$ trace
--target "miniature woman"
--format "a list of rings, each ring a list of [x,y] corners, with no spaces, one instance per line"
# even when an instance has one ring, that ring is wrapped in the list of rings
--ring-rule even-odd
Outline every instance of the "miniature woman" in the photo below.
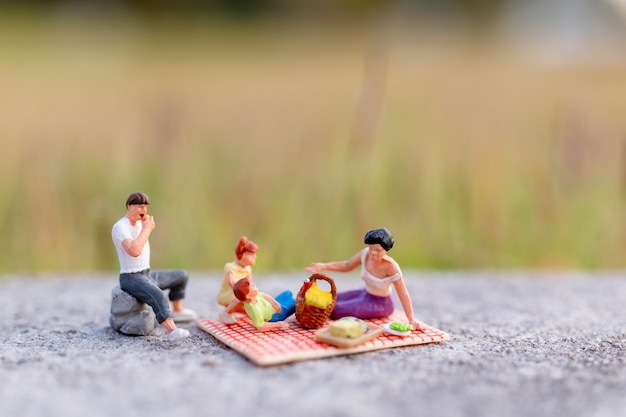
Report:
[[[229,305],[235,298],[233,291],[235,283],[241,279],[246,278],[252,280],[252,272],[251,267],[255,265],[257,256],[258,246],[252,241],[245,236],[241,236],[235,249],[236,260],[225,264],[224,269],[224,275],[218,295],[217,300],[219,304],[225,307]],[[237,312],[244,312],[242,310]]]
[[[252,281],[252,272],[251,267],[255,265],[257,256],[258,246],[252,241],[245,236],[241,236],[235,249],[236,260],[225,264],[224,271],[224,275],[218,295],[217,300],[220,305],[227,307],[237,298],[233,291],[236,282],[244,278]],[[279,321],[284,319],[295,312],[295,299],[291,291],[287,290],[275,297],[282,307],[282,312],[280,308],[270,321]],[[225,323],[235,323],[235,318],[231,315],[234,313],[245,313],[243,305],[235,303],[236,307],[228,311],[230,312],[222,311],[220,317]]]
[[[235,283],[233,290],[236,299],[226,307],[225,313],[229,315],[236,311],[243,309],[250,319],[254,327],[263,332],[278,329],[285,329],[290,327],[286,322],[270,322],[273,316],[282,311],[282,307],[275,299],[268,295],[259,291],[255,283],[248,278],[243,278]],[[231,324],[236,321],[226,323]]]
[[[344,272],[353,271],[360,263],[361,267],[361,277],[365,285],[362,289],[351,290],[337,293],[336,303],[331,315],[333,319],[349,316],[365,319],[386,317],[392,314],[394,310],[394,304],[391,296],[392,284],[397,293],[408,321],[416,329],[422,329],[421,323],[414,318],[412,304],[399,265],[386,253],[393,247],[394,241],[390,232],[385,227],[367,231],[363,241],[368,246],[347,260],[324,263],[311,263],[305,270],[312,273],[316,273],[322,270]]]

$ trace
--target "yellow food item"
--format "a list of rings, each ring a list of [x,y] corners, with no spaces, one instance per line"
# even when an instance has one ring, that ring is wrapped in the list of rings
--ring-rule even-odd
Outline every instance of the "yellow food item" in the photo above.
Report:
[[[332,294],[319,288],[316,282],[313,282],[310,288],[306,291],[305,296],[305,304],[313,306],[324,309],[332,302]]]
[[[366,329],[362,322],[357,320],[338,320],[330,324],[329,331],[332,336],[344,338],[355,338],[360,336],[364,334]]]

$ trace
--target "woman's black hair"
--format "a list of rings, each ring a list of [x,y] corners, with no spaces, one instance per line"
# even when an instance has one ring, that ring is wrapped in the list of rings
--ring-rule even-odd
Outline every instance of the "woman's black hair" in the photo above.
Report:
[[[130,206],[131,205],[143,205],[143,204],[147,205],[151,204],[149,202],[148,196],[142,192],[136,192],[131,194],[130,195],[126,202],[126,207]]]
[[[389,251],[393,246],[394,240],[390,232],[385,228],[380,228],[378,229],[374,229],[369,231],[365,234],[364,241],[365,244],[379,244],[385,251]]]

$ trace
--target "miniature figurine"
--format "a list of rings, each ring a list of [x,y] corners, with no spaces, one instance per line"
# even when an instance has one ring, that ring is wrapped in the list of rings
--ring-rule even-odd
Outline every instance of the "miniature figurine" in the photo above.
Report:
[[[284,329],[289,328],[288,323],[282,322],[269,322],[274,314],[281,312],[282,308],[280,304],[272,297],[259,291],[255,283],[250,278],[242,278],[235,283],[233,290],[234,296],[237,298],[231,302],[225,309],[225,313],[229,315],[234,312],[243,309],[250,319],[254,327],[258,330],[262,332],[278,329]],[[233,322],[226,324],[232,324]]]
[[[337,319],[349,316],[365,319],[386,317],[392,314],[394,310],[394,305],[391,295],[391,284],[395,288],[409,323],[416,329],[423,329],[422,324],[414,318],[412,304],[399,265],[386,253],[393,247],[394,241],[390,232],[385,228],[379,228],[367,232],[364,238],[364,243],[369,245],[348,260],[324,263],[311,263],[305,270],[312,273],[316,273],[322,270],[345,272],[352,271],[361,263],[361,276],[366,288],[339,292],[337,293],[336,302],[330,318]]]
[[[252,281],[251,267],[255,265],[258,250],[258,246],[251,240],[245,236],[241,236],[235,249],[236,260],[225,264],[224,270],[224,274],[217,299],[219,305],[227,307],[236,299],[233,289],[236,282],[245,278]],[[282,309],[269,320],[273,322],[283,320],[295,312],[295,299],[291,291],[285,290],[274,298],[280,304]],[[224,311],[220,314],[220,318],[227,323],[233,323],[235,320],[232,313],[246,313],[242,304],[238,304],[238,308],[232,309],[229,314]]]
[[[120,285],[121,289],[141,301],[151,306],[156,316],[157,321],[167,329],[169,341],[176,342],[186,339],[190,334],[188,330],[177,327],[175,323],[195,320],[197,316],[193,310],[182,308],[182,304],[188,279],[187,273],[182,270],[150,270],[150,251],[149,238],[155,227],[154,217],[147,214],[147,210],[150,203],[147,195],[141,192],[135,192],[130,195],[126,202],[127,214],[115,223],[112,229],[112,239],[118,254],[120,266]],[[169,290],[169,299],[172,305],[172,309],[164,290]]]
[[[245,236],[241,236],[235,249],[236,260],[225,264],[224,269],[224,274],[219,292],[217,300],[220,305],[227,307],[235,298],[233,291],[235,283],[241,279],[246,278],[252,280],[252,274],[251,267],[255,265],[257,256],[258,246],[252,241]],[[235,312],[245,312],[243,310]]]

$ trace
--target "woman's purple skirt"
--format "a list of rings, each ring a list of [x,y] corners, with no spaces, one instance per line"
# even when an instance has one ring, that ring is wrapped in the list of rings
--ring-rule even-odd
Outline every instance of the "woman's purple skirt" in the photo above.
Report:
[[[394,304],[391,296],[376,296],[370,294],[364,289],[351,290],[337,293],[336,303],[330,317],[336,319],[348,316],[351,316],[362,319],[369,319],[385,317],[391,315],[394,310]]]

